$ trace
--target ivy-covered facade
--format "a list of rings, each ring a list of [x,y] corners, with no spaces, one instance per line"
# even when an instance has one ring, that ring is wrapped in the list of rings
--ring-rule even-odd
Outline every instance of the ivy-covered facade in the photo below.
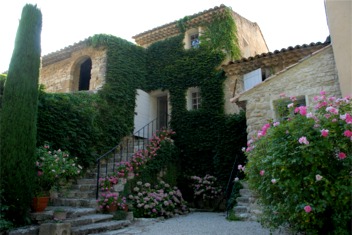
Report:
[[[86,82],[92,92],[89,96],[98,97],[90,100],[86,97],[95,109],[86,111],[95,112],[90,120],[93,127],[91,132],[97,147],[106,149],[117,144],[122,137],[155,119],[161,120],[166,117],[172,129],[176,131],[175,142],[180,151],[181,166],[185,175],[195,174],[199,175],[216,174],[223,183],[227,180],[237,155],[240,161],[244,161],[241,149],[246,143],[246,124],[244,115],[235,104],[229,104],[229,100],[233,95],[236,84],[227,81],[221,66],[231,60],[267,51],[266,45],[258,26],[242,17],[224,5],[202,12],[133,36],[138,46],[111,35],[96,35],[68,48],[49,55],[43,58],[43,75],[40,80],[44,82],[59,76],[55,67],[62,63],[68,77],[60,76],[62,83],[54,86],[71,88],[75,91],[80,90],[78,85],[85,75],[77,72],[77,68],[82,71],[88,68],[83,66],[87,60],[91,75]],[[51,92],[56,92],[50,82],[45,84]],[[81,92],[66,94],[71,97]],[[166,122],[156,124],[161,128]],[[98,153],[102,149],[89,150]],[[98,80],[103,82],[93,86]]]

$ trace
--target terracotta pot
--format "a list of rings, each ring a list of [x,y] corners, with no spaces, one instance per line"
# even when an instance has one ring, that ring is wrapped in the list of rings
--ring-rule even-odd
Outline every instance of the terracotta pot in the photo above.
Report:
[[[109,205],[109,208],[106,207],[105,209],[109,212],[115,212],[117,209],[117,205],[115,204],[111,204],[113,205]]]
[[[46,196],[47,197],[36,197],[32,199],[32,203],[31,207],[34,212],[41,212],[45,210],[45,209],[48,205],[48,204],[50,197]]]

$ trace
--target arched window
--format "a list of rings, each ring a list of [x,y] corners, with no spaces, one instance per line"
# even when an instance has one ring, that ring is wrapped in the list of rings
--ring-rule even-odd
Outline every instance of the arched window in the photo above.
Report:
[[[72,71],[72,75],[71,86],[70,90],[73,91],[89,90],[90,88],[91,73],[92,65],[92,59],[87,56],[85,56],[80,58],[73,64]]]
[[[91,74],[92,62],[90,58],[86,60],[81,64],[80,69],[79,84],[78,89],[79,91],[84,90],[89,90],[90,81],[91,77]]]

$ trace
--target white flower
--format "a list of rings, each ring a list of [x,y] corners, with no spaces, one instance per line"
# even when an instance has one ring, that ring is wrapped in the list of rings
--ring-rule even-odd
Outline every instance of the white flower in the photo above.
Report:
[[[323,177],[320,175],[318,174],[315,176],[317,181],[320,181]]]
[[[277,181],[276,179],[272,179],[271,181],[274,185]]]

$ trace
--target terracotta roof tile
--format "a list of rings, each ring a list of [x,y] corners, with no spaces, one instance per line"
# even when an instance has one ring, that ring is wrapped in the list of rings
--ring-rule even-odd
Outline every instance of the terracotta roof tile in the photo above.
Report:
[[[296,45],[295,47],[290,46],[287,48],[283,48],[280,50],[276,50],[272,52],[269,52],[255,55],[254,57],[243,58],[238,60],[232,61],[225,65],[222,65],[222,67],[226,72],[229,75],[244,74],[251,71],[261,67],[265,67],[274,66],[283,61],[285,61],[285,64],[290,64],[295,63],[306,56],[330,44],[329,39],[323,43],[321,42],[300,45]]]

